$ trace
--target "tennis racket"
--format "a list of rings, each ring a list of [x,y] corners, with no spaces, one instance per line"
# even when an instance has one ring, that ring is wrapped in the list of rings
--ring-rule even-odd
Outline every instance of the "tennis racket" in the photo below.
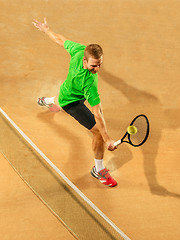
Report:
[[[149,135],[150,125],[149,127],[149,122],[148,118],[144,114],[140,114],[134,118],[130,124],[130,126],[134,126],[137,130],[137,132],[133,134],[128,133],[128,131],[126,131],[126,132],[122,138],[114,143],[115,146],[117,146],[124,142],[125,142],[135,147],[138,147],[144,144],[146,141]]]

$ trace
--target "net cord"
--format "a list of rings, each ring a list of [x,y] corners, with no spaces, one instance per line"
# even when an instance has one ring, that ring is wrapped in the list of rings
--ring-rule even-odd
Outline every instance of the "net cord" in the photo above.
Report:
[[[3,115],[13,126],[22,136],[40,155],[57,173],[61,176],[64,180],[76,193],[80,195],[80,197],[92,207],[107,223],[117,232],[126,240],[132,240],[124,234],[107,216],[95,205],[74,185],[56,166],[52,163],[38,147],[30,140],[27,136],[13,121],[2,109],[1,107],[0,110],[0,111]]]

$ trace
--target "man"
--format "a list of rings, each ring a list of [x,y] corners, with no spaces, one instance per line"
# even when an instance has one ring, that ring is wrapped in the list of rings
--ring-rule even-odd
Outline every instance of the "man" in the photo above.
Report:
[[[58,100],[60,105],[64,110],[78,121],[78,122],[89,130],[90,130],[93,135],[93,139],[92,146],[94,153],[95,165],[92,169],[91,173],[95,178],[99,179],[102,184],[112,187],[117,185],[117,183],[110,175],[108,171],[104,166],[103,158],[104,156],[104,144],[106,144],[108,150],[112,151],[118,148],[114,146],[114,142],[109,136],[107,131],[106,126],[101,107],[100,98],[98,92],[98,78],[97,73],[102,64],[103,60],[103,51],[101,47],[97,44],[91,44],[86,47],[86,46],[67,40],[64,36],[55,33],[51,31],[47,23],[46,18],[44,18],[44,22],[42,23],[36,20],[35,19],[33,23],[36,28],[45,33],[55,42],[66,49],[71,56],[69,71],[67,78],[61,86]],[[54,102],[54,98],[43,98],[38,98],[38,105],[50,107]],[[86,106],[84,102],[86,99],[92,107],[92,113]]]

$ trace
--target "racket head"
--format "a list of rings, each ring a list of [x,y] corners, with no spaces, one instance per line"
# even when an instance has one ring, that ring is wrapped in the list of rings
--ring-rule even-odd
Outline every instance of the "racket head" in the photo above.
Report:
[[[138,147],[144,144],[146,141],[149,135],[150,126],[149,125],[149,121],[146,115],[142,114],[136,116],[132,121],[130,125],[131,126],[135,126],[137,129],[137,133],[133,134],[126,133],[128,137],[129,142],[132,146],[137,147]]]

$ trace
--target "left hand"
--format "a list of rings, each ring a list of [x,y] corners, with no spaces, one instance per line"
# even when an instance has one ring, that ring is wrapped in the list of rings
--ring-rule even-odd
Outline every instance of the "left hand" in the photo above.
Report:
[[[46,33],[49,29],[49,27],[47,23],[46,18],[44,18],[44,23],[42,23],[34,19],[34,22],[32,22],[36,28],[37,28],[41,31]]]

